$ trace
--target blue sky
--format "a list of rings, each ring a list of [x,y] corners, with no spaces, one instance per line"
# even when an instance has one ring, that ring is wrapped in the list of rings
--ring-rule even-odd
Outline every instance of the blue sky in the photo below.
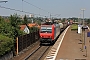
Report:
[[[32,13],[36,14],[40,14],[46,16],[48,16],[49,17],[51,13],[52,16],[50,17],[62,17],[60,18],[64,17],[66,18],[73,17],[80,17],[80,13],[81,14],[81,18],[82,18],[82,14],[83,16],[81,9],[85,8],[83,9],[85,9],[84,14],[85,18],[90,18],[90,0],[24,0],[22,3],[22,0],[8,0],[8,2],[6,3],[0,3],[0,7],[1,6],[12,8],[17,10],[21,10]],[[0,15],[10,15],[16,13],[20,15],[22,15],[23,13],[23,15],[27,13],[18,12],[18,11],[7,10],[9,9],[0,8]],[[24,2],[25,1],[26,1],[34,5],[37,6],[35,7],[31,5]],[[61,15],[59,16],[54,16],[57,14]],[[41,8],[40,9],[36,8],[37,7]],[[38,16],[40,15],[35,15]],[[1,1],[3,0],[0,0]]]

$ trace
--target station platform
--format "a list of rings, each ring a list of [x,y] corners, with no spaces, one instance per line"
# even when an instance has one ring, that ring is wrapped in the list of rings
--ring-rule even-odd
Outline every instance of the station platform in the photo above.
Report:
[[[77,31],[78,30],[71,30],[71,26],[68,26],[66,29],[60,36],[50,51],[44,60],[90,60],[90,37],[87,37],[87,33],[89,30],[88,29],[83,32],[82,34],[78,34]],[[82,43],[85,42],[85,44]],[[85,31],[85,35],[84,33]]]

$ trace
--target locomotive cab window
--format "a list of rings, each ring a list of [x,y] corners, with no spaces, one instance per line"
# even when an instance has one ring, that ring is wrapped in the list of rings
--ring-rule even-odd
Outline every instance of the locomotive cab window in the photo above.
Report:
[[[41,33],[52,33],[52,28],[50,27],[41,27]]]

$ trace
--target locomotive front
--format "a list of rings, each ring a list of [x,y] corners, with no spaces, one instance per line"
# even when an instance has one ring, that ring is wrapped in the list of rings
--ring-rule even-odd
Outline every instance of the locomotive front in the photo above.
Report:
[[[40,42],[43,43],[53,43],[54,39],[54,25],[41,25],[40,34]]]

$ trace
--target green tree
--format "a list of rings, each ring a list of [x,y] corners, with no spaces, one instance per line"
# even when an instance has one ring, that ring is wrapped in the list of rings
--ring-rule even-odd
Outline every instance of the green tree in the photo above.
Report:
[[[20,28],[18,24],[18,20],[19,16],[18,18],[17,14],[15,14],[13,15],[10,16],[10,21],[11,31],[10,29],[11,32],[10,33],[13,38],[16,39],[16,37],[22,34],[22,31],[20,31]]]
[[[6,35],[7,31],[8,25],[2,17],[0,17],[0,33],[4,35],[5,33]]]
[[[25,14],[24,19],[24,23],[27,27],[28,26],[27,23],[28,25],[28,20]]]
[[[90,24],[90,19],[87,19],[87,24]]]
[[[66,18],[64,18],[60,21],[62,22],[65,22]]]
[[[2,35],[0,33],[0,56],[4,55],[5,53],[10,52],[13,48],[13,39],[10,38]]]

